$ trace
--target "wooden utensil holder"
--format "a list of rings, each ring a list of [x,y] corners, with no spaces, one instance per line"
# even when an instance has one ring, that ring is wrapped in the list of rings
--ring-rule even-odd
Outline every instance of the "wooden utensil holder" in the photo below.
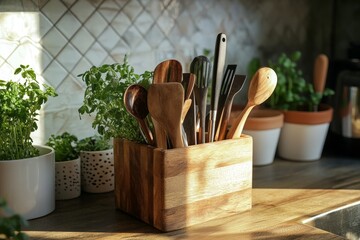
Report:
[[[252,199],[252,140],[250,136],[243,135],[240,139],[225,140],[217,142],[195,145],[184,148],[180,148],[165,150],[120,139],[114,139],[115,190],[117,208],[140,219],[162,231],[172,231],[210,220],[236,214],[251,209]]]

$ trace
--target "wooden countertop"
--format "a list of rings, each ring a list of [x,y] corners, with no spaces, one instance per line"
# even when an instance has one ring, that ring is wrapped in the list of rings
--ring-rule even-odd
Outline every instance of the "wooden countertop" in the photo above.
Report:
[[[114,193],[96,194],[89,194],[83,193],[80,198],[56,202],[56,210],[47,216],[29,221],[30,226],[26,230],[32,239],[343,239],[337,236],[321,230],[310,227],[301,223],[305,219],[334,208],[360,200],[360,159],[324,156],[321,160],[313,162],[293,162],[276,159],[273,165],[254,168],[253,195],[252,210],[225,218],[213,220],[184,229],[167,233],[163,233],[148,225],[120,211],[115,210]]]

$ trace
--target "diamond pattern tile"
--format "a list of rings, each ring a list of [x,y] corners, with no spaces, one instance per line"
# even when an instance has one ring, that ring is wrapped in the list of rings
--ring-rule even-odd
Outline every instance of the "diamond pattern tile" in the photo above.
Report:
[[[95,7],[88,1],[76,1],[74,5],[71,7],[71,11],[73,14],[73,16],[76,16],[81,22],[85,22],[95,10]]]
[[[61,52],[56,58],[59,63],[69,72],[72,70],[80,59],[81,58],[81,54],[77,51],[71,43],[68,43]]]
[[[145,35],[154,23],[155,21],[151,14],[146,11],[142,11],[135,21],[134,24],[140,32],[144,35]]]
[[[89,32],[86,28],[80,28],[79,30],[71,40],[71,43],[83,54],[87,53],[86,52],[89,48],[95,41],[95,39]]]
[[[58,22],[56,25],[60,32],[68,38],[66,39],[71,39],[72,37],[81,26],[81,24],[73,14],[72,16],[72,13],[68,11],[63,16]]]
[[[113,1],[108,0],[103,2],[102,3],[98,10],[103,17],[109,22],[111,22],[118,13],[120,10],[120,8],[118,4],[117,4]]]
[[[138,73],[148,70],[153,70],[157,62],[170,58],[177,58],[186,70],[194,56],[202,54],[204,49],[214,49],[216,33],[222,31],[228,34],[227,62],[237,63],[239,72],[245,72],[248,59],[259,54],[259,49],[272,48],[280,44],[282,48],[302,46],[308,37],[305,28],[308,24],[309,4],[307,0],[300,0],[295,3],[291,1],[205,0],[194,1],[190,0],[32,0],[34,13],[39,18],[31,18],[28,22],[20,12],[0,12],[0,78],[7,78],[20,63],[31,63],[41,74],[40,79],[57,88],[62,96],[58,100],[52,99],[47,105],[41,120],[46,120],[43,128],[45,133],[36,135],[43,139],[54,131],[72,130],[77,136],[92,135],[91,118],[84,117],[80,125],[77,110],[81,102],[81,92],[86,88],[77,75],[87,70],[93,65],[97,66],[105,63],[122,62],[125,54],[129,54],[129,60]],[[14,0],[13,9],[21,7],[21,3],[29,1]],[[5,9],[1,2],[0,8]],[[279,11],[282,15],[275,15]],[[60,125],[54,128],[55,123]]]
[[[105,30],[98,38],[98,42],[108,51],[112,49],[116,44],[118,42],[120,38],[110,25]]]
[[[114,28],[117,33],[121,36],[124,34],[127,29],[131,26],[131,22],[129,18],[125,13],[121,12],[112,20],[111,24]]]
[[[67,40],[61,32],[55,28],[52,28],[42,39],[42,43],[43,47],[55,57],[63,48],[67,43]]]
[[[124,33],[123,38],[131,48],[136,48],[137,46],[142,40],[143,39],[141,34],[140,33],[136,28],[135,26],[130,26],[132,27],[128,28],[126,32]]]
[[[123,12],[129,17],[130,21],[135,21],[136,18],[140,13],[143,9],[142,5],[137,1],[128,1],[128,2],[123,9]]]
[[[107,25],[108,25],[106,21],[99,13],[95,12],[85,23],[85,26],[88,31],[95,37],[97,37],[103,32]]]
[[[66,6],[60,1],[59,1],[49,0],[42,9],[42,13],[44,13],[47,18],[53,23],[55,24],[62,16],[67,10]]]
[[[96,42],[96,43],[92,45],[85,55],[85,56],[89,62],[91,62],[93,65],[98,66],[102,64],[104,60],[107,56],[107,52],[106,51],[100,44]]]
[[[56,89],[62,82],[66,77],[68,75],[68,71],[64,68],[61,66],[62,65],[55,60],[46,68],[47,69],[43,72],[43,76],[46,81],[52,86]]]

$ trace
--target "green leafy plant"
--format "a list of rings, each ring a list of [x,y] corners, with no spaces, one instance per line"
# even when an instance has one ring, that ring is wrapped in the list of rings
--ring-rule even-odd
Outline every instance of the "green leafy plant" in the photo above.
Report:
[[[143,142],[144,141],[137,123],[134,117],[129,114],[126,109],[123,100],[123,96],[126,88],[132,84],[137,83],[147,88],[152,77],[152,72],[146,71],[140,75],[136,74],[133,67],[129,65],[127,58],[125,55],[123,64],[114,63],[110,65],[106,64],[98,67],[94,66],[84,73],[79,75],[87,86],[85,91],[83,104],[79,109],[80,116],[84,114],[88,114],[95,113],[95,118],[92,124],[93,128],[97,129],[98,133],[108,139],[117,137],[139,142]]]
[[[303,72],[298,68],[298,62],[301,57],[301,52],[296,51],[289,56],[283,52],[275,61],[269,60],[267,65],[276,72],[278,80],[277,81],[277,85],[273,93],[265,103],[265,106],[276,109],[289,110],[293,110],[316,111],[317,107],[320,103],[323,97],[333,95],[334,91],[327,88],[321,93],[315,92],[313,84],[306,81],[303,76]],[[253,58],[248,65],[248,74],[251,76],[261,67],[260,58]]]
[[[47,102],[49,96],[56,96],[57,94],[53,88],[45,84],[44,83],[41,87],[37,81],[35,71],[28,66],[30,65],[20,65],[20,67],[15,70],[14,74],[23,77],[18,81],[6,80],[0,80],[0,156],[0,160],[9,160],[33,157],[38,155],[38,150],[32,145],[33,141],[30,134],[37,129],[37,121],[38,111],[45,102]]]
[[[0,211],[2,215],[0,217],[0,239],[19,240],[25,240],[29,239],[28,235],[27,235],[23,232],[22,231],[22,227],[28,225],[28,223],[21,215],[17,214],[15,214],[7,205],[7,203],[4,199],[0,197]]]
[[[51,147],[55,150],[55,161],[59,162],[77,159],[79,156],[79,152],[77,144],[78,142],[78,138],[74,135],[71,134],[67,132],[65,132],[62,134],[57,136],[52,134],[48,140],[49,141],[45,144]]]
[[[110,144],[108,139],[107,139],[102,136],[96,136],[93,136],[82,139],[79,141],[78,142],[78,150],[81,151],[99,151],[106,150],[111,148],[111,144]]]

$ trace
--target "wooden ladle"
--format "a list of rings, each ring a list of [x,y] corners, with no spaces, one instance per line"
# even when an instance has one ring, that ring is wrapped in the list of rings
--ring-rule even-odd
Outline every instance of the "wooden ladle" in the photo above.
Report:
[[[243,128],[248,116],[251,111],[255,106],[260,104],[267,100],[273,92],[276,86],[277,82],[277,76],[274,70],[267,67],[263,67],[258,70],[254,75],[250,83],[248,94],[248,101],[244,109],[235,119],[227,135],[227,139],[240,138]]]
[[[140,126],[142,132],[148,144],[153,145],[154,141],[152,133],[147,123],[146,118],[149,112],[148,110],[147,103],[147,91],[145,88],[138,84],[134,84],[129,86],[126,90],[124,94],[124,103],[127,110],[131,115],[135,117]]]
[[[175,82],[168,82],[170,83],[156,84],[151,84],[148,90],[148,108],[151,115],[161,126],[165,131],[169,137],[172,145],[175,148],[179,148],[184,147],[182,136],[181,122],[183,105],[184,101],[184,91],[183,87],[181,83]]]

